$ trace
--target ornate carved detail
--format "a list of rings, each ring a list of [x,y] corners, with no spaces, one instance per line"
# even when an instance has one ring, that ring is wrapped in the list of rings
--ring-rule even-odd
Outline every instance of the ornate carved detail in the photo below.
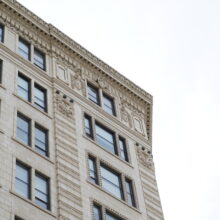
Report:
[[[71,100],[69,101],[66,96],[66,95],[61,96],[61,94],[56,94],[56,106],[58,111],[67,117],[72,119],[74,114],[73,105]]]
[[[130,128],[132,128],[132,122],[131,117],[127,110],[126,110],[124,106],[122,106],[121,109],[121,120],[129,124]]]
[[[85,79],[82,73],[82,70],[78,68],[75,68],[75,75],[71,75],[71,85],[73,89],[81,90],[83,95],[86,96],[86,92]]]
[[[141,164],[149,168],[153,169],[154,167],[153,156],[150,150],[149,150],[144,147],[142,147],[138,145],[137,148],[137,155],[139,160]]]

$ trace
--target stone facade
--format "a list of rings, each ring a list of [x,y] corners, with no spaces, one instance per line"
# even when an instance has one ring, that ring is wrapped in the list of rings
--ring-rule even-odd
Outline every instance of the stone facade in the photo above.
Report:
[[[136,220],[160,220],[164,219],[157,187],[152,152],[152,96],[138,87],[130,81],[68,37],[52,25],[45,22],[14,0],[0,0],[0,23],[3,28],[4,38],[0,44],[0,60],[2,60],[2,79],[0,84],[0,220],[14,220],[16,216],[24,220],[56,220],[85,220],[94,219],[93,207],[96,203],[101,207],[103,218],[109,212],[121,219]],[[115,139],[118,143],[118,137],[123,137],[126,141],[128,162],[124,160],[118,155],[110,152],[99,144],[96,137],[90,138],[85,134],[84,115],[90,115],[93,125],[98,122],[113,131]],[[89,156],[93,156],[98,164],[97,171],[98,178],[101,178],[101,163],[120,175],[123,198],[119,198],[104,188],[101,183],[97,184],[92,183],[89,174],[88,160]],[[30,168],[30,184],[31,196],[27,199],[17,193],[15,188],[16,166],[16,161],[20,161]],[[35,203],[35,188],[34,177],[35,173],[41,173],[49,179],[49,191],[50,209],[44,209]],[[30,135],[31,143],[29,147],[18,139],[16,134],[17,116],[18,111],[27,117],[31,124]],[[35,150],[34,128],[37,123],[48,131],[49,155],[43,156]],[[18,95],[18,73],[21,73],[30,79],[31,89],[31,99],[27,101]],[[34,100],[34,87],[36,83],[42,86],[46,92],[47,111],[43,111],[36,107]],[[18,46],[20,37],[28,42],[31,57],[28,61],[19,55]],[[45,71],[34,64],[33,51],[35,47],[45,55]],[[103,109],[103,98],[105,94],[113,98],[116,115],[111,115]],[[99,105],[88,99],[88,83],[97,88],[101,101]],[[125,184],[127,177],[132,182],[135,205],[129,205]]]

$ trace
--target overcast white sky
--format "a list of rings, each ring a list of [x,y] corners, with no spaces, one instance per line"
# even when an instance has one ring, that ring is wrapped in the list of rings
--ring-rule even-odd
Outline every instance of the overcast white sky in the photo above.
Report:
[[[51,23],[121,73],[154,96],[153,145],[153,151],[156,168],[157,179],[164,213],[166,220],[220,220],[220,214],[220,71],[220,0],[214,0],[96,0],[40,0],[36,1],[20,0],[20,2],[47,22]]]

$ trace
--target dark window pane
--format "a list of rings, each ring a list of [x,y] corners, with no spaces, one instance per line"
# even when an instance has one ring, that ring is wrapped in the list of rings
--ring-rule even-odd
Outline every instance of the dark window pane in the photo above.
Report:
[[[24,40],[23,39],[19,39],[18,46],[18,51],[19,55],[20,55],[24,58],[28,60],[30,60],[30,44]]]
[[[86,136],[91,137],[89,138],[93,138],[93,134],[92,127],[91,117],[90,117],[86,115],[85,116],[84,120],[85,132]]]
[[[112,214],[107,211],[106,214],[106,220],[122,220],[122,219]]]
[[[121,199],[123,198],[122,195],[121,181],[119,175],[114,173],[105,167],[101,166],[101,170],[102,186],[105,190],[111,193],[117,197]]]
[[[95,103],[99,105],[100,105],[99,90],[91,85],[89,83],[87,88],[88,92],[88,98]]]
[[[35,179],[35,200],[36,204],[37,204],[41,207],[47,209],[49,209],[49,188],[48,179],[38,174],[36,174]]]
[[[123,160],[128,161],[128,157],[127,152],[125,139],[124,139],[120,137],[119,140],[119,144],[120,156]]]
[[[108,113],[112,115],[116,115],[115,114],[114,102],[113,99],[104,94],[103,95],[103,109]]]
[[[45,156],[49,155],[48,154],[48,134],[47,130],[44,129],[39,126],[35,126],[35,147],[36,151]]]
[[[25,117],[19,114],[17,116],[17,126],[16,137],[24,143],[28,145],[30,145],[30,123],[29,119],[25,118]]]
[[[102,216],[101,207],[96,205],[94,205],[93,208],[93,220],[102,220]]]
[[[90,157],[89,158],[88,162],[89,164],[89,175],[91,182],[96,183],[94,184],[98,184],[97,170],[96,165],[96,160],[94,158]]]
[[[99,125],[96,124],[96,137],[97,143],[101,145],[102,147],[115,154],[116,154],[115,143],[115,138],[113,133],[104,128]]]
[[[0,24],[0,41],[3,42],[4,40],[4,26]]]
[[[16,172],[15,187],[15,191],[19,194],[25,197],[26,198],[30,198],[30,173],[29,168],[26,167],[18,163],[16,165]]]
[[[35,83],[34,96],[34,103],[36,106],[37,107],[43,111],[46,111],[46,90],[42,88],[36,84]]]
[[[0,85],[2,83],[2,79],[3,71],[3,62],[4,61],[0,60]]]
[[[45,70],[45,54],[35,48],[34,49],[34,64],[44,70]]]
[[[128,202],[128,204],[135,207],[135,202],[133,189],[132,182],[130,180],[126,179],[125,182],[127,196]]]
[[[30,81],[29,79],[25,77],[20,74],[18,75],[18,79],[17,92],[19,96],[28,101],[30,101]]]

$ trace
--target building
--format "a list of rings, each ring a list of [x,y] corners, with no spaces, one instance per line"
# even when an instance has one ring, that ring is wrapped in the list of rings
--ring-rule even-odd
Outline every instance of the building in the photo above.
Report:
[[[0,220],[100,220],[160,220],[164,219],[157,187],[152,152],[152,96],[137,86],[50,24],[46,23],[15,0],[0,0],[0,7],[0,154]]]

